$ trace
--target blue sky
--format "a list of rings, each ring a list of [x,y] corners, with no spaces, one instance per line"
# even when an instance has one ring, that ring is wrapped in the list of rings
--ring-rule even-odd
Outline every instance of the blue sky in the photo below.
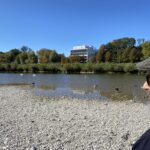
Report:
[[[145,38],[146,40],[150,40],[150,10],[149,12],[150,0],[0,0],[0,51],[7,51],[13,48],[19,48],[24,45],[28,46],[34,50],[38,50],[41,48],[45,48],[56,49],[59,53],[63,53],[68,56],[71,48],[75,45],[86,44],[90,44],[98,48],[102,44],[104,44],[114,39],[125,37]]]

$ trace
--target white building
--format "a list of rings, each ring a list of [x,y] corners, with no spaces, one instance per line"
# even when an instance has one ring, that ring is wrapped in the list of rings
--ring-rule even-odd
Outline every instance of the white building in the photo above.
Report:
[[[73,56],[78,56],[84,58],[85,62],[87,62],[91,60],[95,55],[97,50],[95,50],[97,49],[90,45],[81,45],[79,46],[75,46],[72,48],[70,56],[72,57]]]

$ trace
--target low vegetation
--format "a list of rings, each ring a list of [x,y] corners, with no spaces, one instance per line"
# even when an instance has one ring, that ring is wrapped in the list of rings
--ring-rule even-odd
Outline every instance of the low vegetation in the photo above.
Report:
[[[94,73],[111,72],[118,72],[123,73],[128,72],[133,73],[137,72],[136,67],[135,69],[135,64],[131,63],[123,63],[117,64],[119,63],[86,63],[82,64],[80,63],[68,63],[61,65],[60,63],[42,64],[18,64],[13,63],[9,64],[0,64],[0,71],[3,72],[24,72],[28,73],[29,72],[40,73],[44,72],[51,73]]]

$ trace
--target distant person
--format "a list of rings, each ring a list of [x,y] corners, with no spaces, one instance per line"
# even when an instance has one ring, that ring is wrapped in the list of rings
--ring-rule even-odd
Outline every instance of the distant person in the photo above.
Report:
[[[133,144],[132,150],[150,150],[150,129],[146,131],[134,145]],[[149,73],[146,77],[147,82],[146,80],[142,88],[146,91],[148,91],[150,94],[150,75]]]

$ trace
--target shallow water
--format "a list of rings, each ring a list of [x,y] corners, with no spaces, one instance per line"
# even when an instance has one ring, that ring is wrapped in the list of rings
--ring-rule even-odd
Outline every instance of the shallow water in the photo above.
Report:
[[[67,96],[84,99],[84,98],[89,99],[101,99],[124,100],[129,100],[133,99],[135,101],[147,101],[147,95],[141,88],[141,87],[145,80],[145,77],[141,75],[131,74],[85,74],[75,74],[71,75],[67,74],[23,74],[5,73],[1,73],[0,76],[0,84],[29,84],[36,83],[32,85],[34,86],[33,90],[36,94],[40,95],[44,95],[53,97],[58,96]]]

